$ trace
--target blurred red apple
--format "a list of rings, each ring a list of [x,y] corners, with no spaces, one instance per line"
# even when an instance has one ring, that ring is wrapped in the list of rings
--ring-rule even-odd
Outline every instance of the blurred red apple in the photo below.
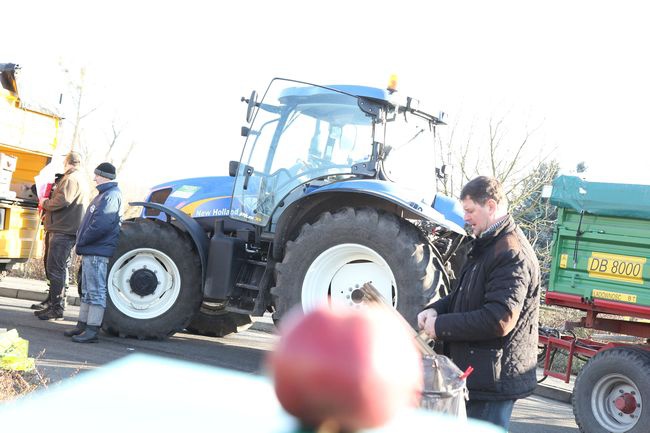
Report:
[[[317,426],[326,421],[333,421],[345,431],[376,427],[385,423],[400,409],[407,406],[416,406],[422,386],[422,370],[421,357],[404,323],[390,312],[380,308],[367,308],[363,310],[333,310],[327,307],[323,307],[304,315],[296,313],[287,317],[280,327],[280,340],[276,349],[269,357],[269,366],[273,375],[276,395],[286,411],[300,419],[307,426]]]

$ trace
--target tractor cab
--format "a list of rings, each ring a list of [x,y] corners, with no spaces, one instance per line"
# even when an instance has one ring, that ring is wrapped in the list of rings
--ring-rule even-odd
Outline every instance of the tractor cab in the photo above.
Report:
[[[247,139],[237,170],[230,217],[260,226],[267,225],[277,208],[305,194],[305,185],[314,188],[334,182],[357,178],[395,181],[426,192],[422,198],[430,204],[435,192],[435,172],[432,166],[435,125],[442,123],[437,117],[418,111],[410,98],[405,105],[398,104],[390,91],[361,86],[338,85],[325,87],[284,79],[273,79],[260,103],[253,92],[249,101],[248,117],[253,119],[252,127],[243,129]]]

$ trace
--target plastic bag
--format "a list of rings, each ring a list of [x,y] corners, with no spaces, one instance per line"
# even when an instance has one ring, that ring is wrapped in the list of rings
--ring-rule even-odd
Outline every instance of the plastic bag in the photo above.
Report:
[[[468,398],[468,391],[466,385],[466,378],[467,374],[463,372],[447,357],[443,355],[423,355],[424,381],[424,387],[421,398],[420,407],[427,409],[445,413],[455,416],[462,419],[467,419],[465,402]]]
[[[33,358],[28,357],[28,352],[29,342],[26,340],[18,336],[18,332],[14,329],[8,331],[0,332],[0,369],[19,371],[30,371],[34,369],[35,364]]]
[[[61,172],[63,167],[63,156],[59,155],[52,156],[51,162],[44,167],[38,174],[34,176],[36,190],[39,201],[40,200],[48,197],[55,180],[56,173]]]

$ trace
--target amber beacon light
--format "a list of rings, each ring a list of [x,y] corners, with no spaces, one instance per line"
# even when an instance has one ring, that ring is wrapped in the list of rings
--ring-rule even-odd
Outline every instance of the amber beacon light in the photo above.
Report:
[[[387,89],[390,93],[393,93],[397,91],[397,75],[395,74],[391,74],[388,84]]]

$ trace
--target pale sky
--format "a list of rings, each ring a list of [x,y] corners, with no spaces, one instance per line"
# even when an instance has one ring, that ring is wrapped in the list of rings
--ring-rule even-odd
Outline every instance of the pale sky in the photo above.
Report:
[[[0,46],[0,62],[20,63],[23,76],[54,101],[62,83],[54,73],[59,59],[68,65],[87,65],[94,97],[101,109],[87,127],[97,129],[96,141],[105,140],[106,117],[113,113],[129,127],[124,130],[138,145],[122,178],[149,185],[175,178],[227,174],[227,160],[238,159],[244,142],[239,134],[246,108],[239,100],[252,90],[263,91],[271,78],[278,76],[323,84],[359,84],[384,87],[391,73],[399,75],[399,91],[447,113],[451,122],[507,115],[513,129],[541,126],[535,136],[536,146],[559,149],[556,156],[567,169],[584,159],[592,172],[611,180],[650,183],[647,164],[650,133],[646,124],[650,116],[650,63],[647,56],[650,34],[644,2],[566,1],[372,1],[336,0],[320,1],[254,0],[234,2],[198,1],[47,1],[21,0],[2,5],[3,37]]]

